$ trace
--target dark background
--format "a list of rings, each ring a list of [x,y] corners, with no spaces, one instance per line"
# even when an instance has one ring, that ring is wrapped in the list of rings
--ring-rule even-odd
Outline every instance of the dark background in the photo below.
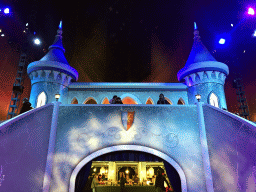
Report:
[[[255,72],[256,46],[256,38],[251,37],[256,27],[256,16],[249,17],[246,13],[249,6],[256,7],[255,1],[233,1],[213,0],[204,1],[200,0],[176,1],[153,0],[141,1],[102,0],[86,1],[54,1],[46,0],[42,1],[32,0],[5,0],[0,3],[0,7],[10,6],[11,12],[10,16],[0,15],[0,27],[6,36],[0,38],[0,120],[5,120],[11,97],[12,87],[16,76],[19,57],[19,51],[25,38],[24,31],[26,22],[32,34],[35,30],[37,36],[41,38],[42,42],[41,46],[30,46],[29,51],[29,61],[38,60],[46,54],[49,46],[53,43],[60,20],[63,20],[63,45],[66,50],[65,55],[71,66],[79,72],[79,82],[178,82],[177,73],[185,64],[190,52],[193,42],[193,22],[196,21],[203,43],[217,60],[228,65],[230,73],[226,80],[225,88],[228,110],[232,112],[238,112],[236,96],[236,90],[231,86],[235,77],[242,77],[251,116],[251,120],[256,121],[256,106],[255,102],[256,84]],[[29,97],[31,84],[27,74],[25,80],[25,89],[22,97]],[[221,36],[227,38],[227,44],[219,46],[218,41]],[[32,39],[33,35],[29,37],[29,43]],[[235,27],[230,27],[232,22]]]

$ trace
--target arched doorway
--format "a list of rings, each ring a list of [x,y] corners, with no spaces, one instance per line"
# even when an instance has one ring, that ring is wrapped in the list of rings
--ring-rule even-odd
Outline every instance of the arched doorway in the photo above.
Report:
[[[183,171],[179,165],[171,158],[165,154],[161,152],[151,148],[143,146],[133,145],[121,145],[115,146],[105,148],[95,152],[91,154],[81,161],[75,168],[71,175],[69,189],[70,192],[76,192],[75,187],[80,185],[76,181],[77,178],[81,178],[82,172],[87,170],[87,176],[90,171],[92,160],[98,160],[96,161],[102,160],[108,158],[114,160],[124,160],[124,158],[127,158],[127,155],[133,156],[134,159],[137,154],[137,158],[152,158],[156,161],[163,161],[165,167],[167,171],[167,175],[169,179],[172,184],[175,191],[187,192],[186,180],[185,175]],[[86,179],[85,183],[87,181],[87,177]]]
[[[120,180],[121,175],[123,174],[124,176],[127,180],[130,179],[134,178],[134,177],[136,173],[134,168],[129,166],[124,166],[118,170],[117,180]]]
[[[40,93],[37,98],[37,104],[36,108],[40,107],[46,104],[47,97],[44,91]]]
[[[217,95],[215,93],[211,92],[209,96],[209,104],[216,107],[219,107],[219,101]]]

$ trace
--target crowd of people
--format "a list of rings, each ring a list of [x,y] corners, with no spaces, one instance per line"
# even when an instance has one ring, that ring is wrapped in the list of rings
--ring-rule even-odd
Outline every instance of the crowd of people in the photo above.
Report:
[[[168,181],[167,182],[166,176],[163,172],[162,175],[160,170],[158,170],[157,173],[156,177],[153,178],[154,181],[153,182],[155,187],[155,191],[158,192],[166,192],[167,190],[170,191],[174,192],[173,188],[172,187]],[[92,192],[96,192],[96,186],[100,184],[101,182],[106,180],[105,175],[103,174],[96,174],[91,177],[88,178],[88,181],[92,190]],[[128,183],[127,179],[125,178],[124,174],[122,174],[119,181],[120,181],[120,192],[124,192],[125,184],[126,183]],[[138,183],[139,181],[139,179],[136,175],[133,181]],[[168,189],[167,187],[168,185]]]
[[[113,98],[108,102],[111,104],[123,104],[121,98],[119,97],[116,96],[118,95],[114,95]],[[170,104],[165,98],[163,94],[161,93],[159,96],[159,101],[158,99],[157,104]]]
[[[116,96],[118,95],[114,95],[113,98],[108,102],[111,104],[123,104],[121,98],[119,97]]]
[[[20,114],[21,114],[30,110],[34,108],[31,107],[31,104],[27,98],[24,98],[23,101],[23,105],[21,109]],[[114,95],[112,99],[108,102],[111,104],[123,104],[123,103],[120,97],[117,97],[117,95]],[[161,93],[159,96],[159,101],[158,99],[157,104],[171,104],[166,100],[165,99],[165,98],[163,94]]]

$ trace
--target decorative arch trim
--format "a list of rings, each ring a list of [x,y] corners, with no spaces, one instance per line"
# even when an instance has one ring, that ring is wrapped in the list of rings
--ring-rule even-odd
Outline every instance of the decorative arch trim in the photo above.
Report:
[[[92,99],[93,100],[98,104],[97,100],[95,98],[91,97],[87,97],[83,103],[84,104],[86,104],[86,102]]]
[[[129,93],[125,93],[127,94],[124,94],[120,97],[121,99],[122,100],[127,97],[129,97],[134,100],[137,104],[142,104],[142,102],[135,96]]]
[[[77,176],[79,172],[82,168],[85,165],[90,161],[101,155],[116,151],[125,151],[129,150],[145,152],[152,154],[159,157],[163,159],[169,163],[175,168],[179,175],[181,182],[181,186],[182,192],[187,192],[187,184],[185,174],[184,172],[177,162],[175,161],[170,157],[164,153],[155,149],[148,147],[137,145],[119,145],[117,146],[113,146],[104,148],[94,152],[85,158],[76,166],[71,175],[69,187],[69,192],[75,192],[75,181]]]
[[[75,97],[71,100],[71,104],[75,104],[74,103],[76,100],[78,105],[78,101],[76,97]]]
[[[46,91],[43,91],[38,94],[37,99],[36,108],[40,107],[46,104],[47,104],[47,96],[45,92]]]

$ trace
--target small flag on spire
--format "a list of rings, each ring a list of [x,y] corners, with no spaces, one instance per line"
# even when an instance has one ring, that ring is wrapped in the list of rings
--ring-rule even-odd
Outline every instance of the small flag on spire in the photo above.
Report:
[[[59,28],[62,29],[62,21],[60,21]]]
[[[195,21],[194,24],[194,30],[197,30],[197,26]]]

